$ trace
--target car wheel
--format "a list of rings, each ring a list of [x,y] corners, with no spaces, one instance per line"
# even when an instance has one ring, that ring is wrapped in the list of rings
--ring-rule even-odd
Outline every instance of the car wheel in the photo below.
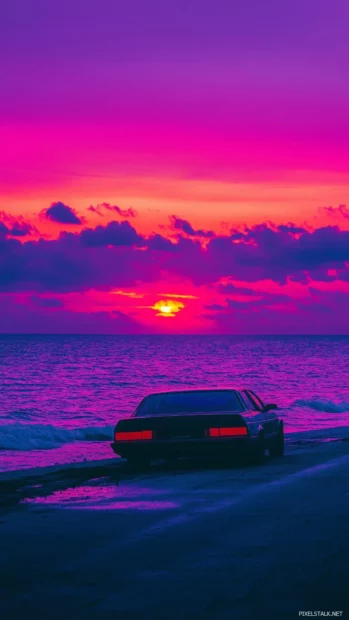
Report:
[[[273,441],[269,448],[269,453],[271,457],[280,457],[284,455],[284,436],[283,429],[280,429],[280,430],[277,436]]]

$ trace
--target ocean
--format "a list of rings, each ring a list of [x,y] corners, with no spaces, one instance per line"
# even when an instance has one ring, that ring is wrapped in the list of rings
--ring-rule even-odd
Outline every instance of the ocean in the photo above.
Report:
[[[143,397],[151,391],[197,387],[235,386],[251,388],[266,402],[277,402],[287,432],[330,428],[349,425],[349,337],[233,336],[177,336],[21,335],[0,336],[0,471],[12,470],[113,457],[110,444],[115,423],[121,417],[130,415]]]

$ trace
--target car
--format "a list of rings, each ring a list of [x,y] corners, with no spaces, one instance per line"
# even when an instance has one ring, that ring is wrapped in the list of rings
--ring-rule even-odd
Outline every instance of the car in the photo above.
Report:
[[[231,458],[239,455],[251,457],[258,461],[264,459],[266,449],[272,457],[281,457],[284,452],[284,429],[283,422],[275,412],[277,404],[266,404],[250,389],[221,388],[209,389],[205,388],[180,391],[169,391],[150,394],[141,401],[131,417],[119,420],[114,429],[114,440],[111,444],[113,452],[136,466],[146,466],[154,459],[172,459],[180,457],[207,456],[227,457]]]

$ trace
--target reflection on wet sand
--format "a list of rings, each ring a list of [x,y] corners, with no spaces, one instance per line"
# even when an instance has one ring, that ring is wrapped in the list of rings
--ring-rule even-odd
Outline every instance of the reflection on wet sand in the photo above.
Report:
[[[128,488],[127,491],[114,484],[105,485],[97,484],[88,484],[77,487],[54,491],[46,496],[26,497],[20,503],[26,504],[45,505],[57,507],[80,509],[105,510],[159,510],[172,508],[176,508],[179,506],[172,501],[152,499],[156,494],[160,495],[162,491],[153,489],[141,488]]]

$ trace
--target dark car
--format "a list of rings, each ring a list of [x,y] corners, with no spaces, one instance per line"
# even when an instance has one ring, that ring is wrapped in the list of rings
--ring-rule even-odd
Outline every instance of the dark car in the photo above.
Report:
[[[111,446],[115,453],[136,465],[145,465],[153,459],[164,458],[189,457],[202,455],[233,457],[240,454],[262,459],[268,449],[270,456],[282,456],[284,452],[284,440],[283,421],[275,414],[276,404],[266,404],[250,389],[199,389],[183,391],[174,391],[152,394],[143,399],[131,417],[119,421],[115,427],[114,440]]]

